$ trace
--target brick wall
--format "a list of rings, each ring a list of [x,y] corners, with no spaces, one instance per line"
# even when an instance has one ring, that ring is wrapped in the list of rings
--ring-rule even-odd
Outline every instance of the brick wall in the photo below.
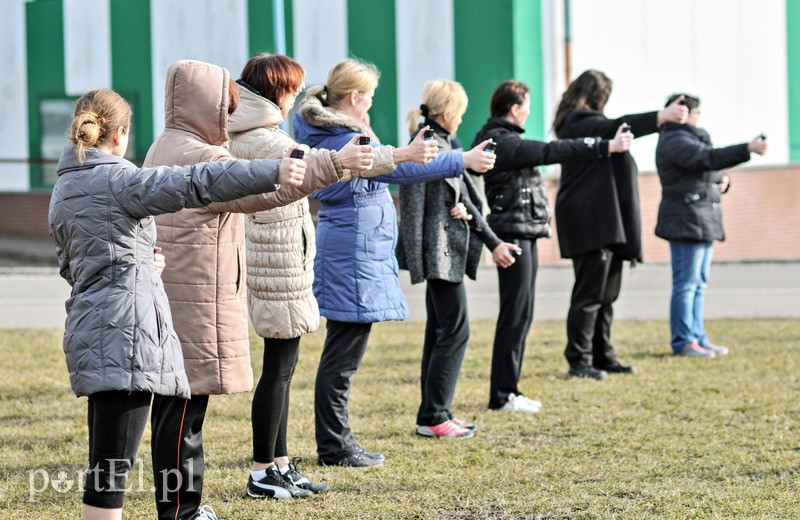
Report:
[[[768,168],[743,168],[729,171],[732,181],[731,189],[723,198],[723,212],[727,241],[715,245],[715,260],[800,260],[800,165]],[[28,238],[48,238],[46,221],[50,194],[38,193],[0,193],[0,233]],[[642,209],[642,226],[644,257],[646,262],[665,262],[669,260],[668,244],[653,234],[660,195],[660,185],[656,174],[642,173],[639,180]],[[544,264],[569,263],[560,258],[556,235],[552,239],[539,241],[540,262]],[[552,206],[557,190],[557,181],[547,181]],[[312,212],[319,206],[312,200]]]
[[[731,178],[730,192],[722,196],[723,220],[727,241],[715,243],[714,260],[800,260],[800,165],[782,167],[764,168],[741,168],[728,171]],[[658,205],[660,201],[660,183],[655,173],[644,173],[639,176],[640,197],[642,208],[642,231],[644,258],[646,262],[669,262],[668,243],[654,235]],[[547,264],[567,261],[560,259],[555,233],[552,239],[539,241],[540,262]],[[551,204],[554,204],[557,191],[557,181],[549,181],[548,188]]]
[[[0,193],[0,234],[10,235],[23,238],[42,239],[48,239],[49,235],[47,223],[47,219],[50,196],[50,192],[32,192],[28,193]]]

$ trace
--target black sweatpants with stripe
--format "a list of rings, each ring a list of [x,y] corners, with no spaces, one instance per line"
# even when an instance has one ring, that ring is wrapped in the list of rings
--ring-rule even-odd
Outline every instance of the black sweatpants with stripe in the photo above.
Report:
[[[202,428],[210,396],[196,395],[187,400],[179,397],[156,395],[153,400],[151,421],[152,427],[152,437],[151,441],[156,503],[159,520],[176,520],[193,518],[201,504],[204,467]]]

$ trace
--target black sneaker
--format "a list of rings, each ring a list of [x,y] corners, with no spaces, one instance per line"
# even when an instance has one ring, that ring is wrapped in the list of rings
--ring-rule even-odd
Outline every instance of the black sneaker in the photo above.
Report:
[[[315,483],[305,476],[300,473],[297,469],[297,465],[302,459],[299,457],[295,457],[289,464],[289,469],[286,473],[282,475],[286,481],[301,489],[308,490],[315,494],[329,492],[330,488],[327,484],[321,483]]]
[[[278,499],[301,498],[312,496],[313,492],[306,489],[302,489],[294,485],[282,477],[274,463],[266,471],[266,476],[258,481],[253,480],[252,475],[248,478],[247,488],[246,486],[247,495],[253,498],[271,498]]]
[[[592,366],[584,365],[578,365],[580,366],[571,367],[568,371],[568,377],[587,378],[598,380],[605,380],[608,376],[607,372],[593,368]]]
[[[618,362],[615,362],[610,364],[594,367],[598,370],[604,371],[610,374],[637,374],[637,368],[632,365],[624,365]]]
[[[383,455],[381,454],[368,452],[362,448],[361,450],[354,453],[349,453],[334,459],[318,458],[318,464],[325,466],[361,467],[373,467],[382,466],[384,463],[384,458],[372,457],[368,455]]]

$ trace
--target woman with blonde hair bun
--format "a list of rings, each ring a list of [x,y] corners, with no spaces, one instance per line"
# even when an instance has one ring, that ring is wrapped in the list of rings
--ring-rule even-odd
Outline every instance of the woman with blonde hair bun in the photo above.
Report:
[[[365,353],[372,323],[390,320],[405,320],[408,315],[407,303],[399,285],[398,266],[394,252],[397,240],[396,213],[387,183],[409,184],[460,176],[466,167],[485,172],[494,163],[494,154],[483,152],[481,145],[468,152],[452,151],[437,154],[438,146],[435,140],[424,140],[423,135],[427,127],[422,128],[407,146],[397,148],[381,144],[371,127],[368,113],[380,76],[376,66],[349,58],[334,66],[330,71],[325,85],[312,88],[299,107],[294,124],[296,140],[312,146],[335,148],[359,133],[370,135],[374,149],[374,169],[383,169],[387,174],[369,179],[356,179],[324,188],[314,195],[320,202],[314,287],[321,314],[327,318],[327,334],[317,374],[315,390],[315,417],[318,458],[321,464],[352,466],[374,466],[383,464],[384,454],[367,451],[356,442],[348,423],[348,403],[351,380]]]
[[[61,276],[73,287],[66,305],[67,314],[63,344],[73,392],[79,397],[88,395],[89,465],[84,486],[83,515],[85,519],[121,519],[126,477],[137,454],[153,395],[189,397],[190,391],[178,338],[174,330],[170,309],[154,256],[156,230],[152,216],[274,190],[277,184],[301,183],[306,163],[295,159],[217,162],[179,167],[140,168],[123,158],[128,146],[131,115],[129,104],[118,94],[105,88],[88,92],[78,100],[68,138],[71,144],[63,152],[57,166],[57,178],[50,202],[48,225],[56,247]]]
[[[426,306],[427,314],[420,379],[422,400],[418,411],[416,432],[419,436],[452,439],[472,438],[478,426],[453,416],[451,405],[458,377],[470,334],[465,290],[463,280],[465,274],[475,280],[483,244],[492,252],[493,260],[502,269],[514,263],[514,253],[518,248],[499,239],[482,218],[481,198],[469,175],[400,186],[400,230],[397,254],[400,268],[409,270],[412,283],[426,282]],[[409,132],[412,136],[422,127],[430,127],[435,132],[433,137],[442,151],[452,150],[451,138],[460,125],[468,103],[467,94],[458,82],[447,80],[433,80],[426,83],[423,90],[423,104],[408,113]]]

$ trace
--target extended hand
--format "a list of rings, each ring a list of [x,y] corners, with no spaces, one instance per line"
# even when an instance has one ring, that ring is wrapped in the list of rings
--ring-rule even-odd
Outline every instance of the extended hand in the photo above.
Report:
[[[757,135],[748,145],[748,151],[752,153],[756,153],[760,155],[764,155],[768,147],[766,139],[762,139],[761,135]]]
[[[657,121],[658,127],[668,122],[671,122],[681,124],[685,123],[688,117],[688,108],[680,103],[684,100],[684,96],[681,96],[676,99],[669,105],[658,112]]]
[[[493,168],[495,163],[496,157],[495,153],[483,151],[492,139],[487,139],[463,154],[463,160],[465,168],[466,168],[479,173],[483,173]]]
[[[624,122],[618,129],[614,138],[614,139],[609,142],[609,153],[619,153],[628,151],[633,141],[634,137],[633,133],[629,131],[623,131],[627,126]]]
[[[360,134],[355,136],[343,147],[337,151],[337,156],[342,167],[351,170],[362,171],[371,169],[373,165],[373,151],[371,145],[359,145],[358,141],[361,136]]]
[[[428,126],[424,126],[418,133],[409,145],[395,149],[394,156],[395,163],[408,162],[423,163],[427,163],[436,158],[439,148],[435,139],[425,140],[423,137],[424,131],[428,129]]]
[[[306,164],[304,160],[300,159],[294,159],[289,157],[285,157],[281,160],[277,183],[280,185],[287,185],[300,186],[303,182],[305,174]]]

